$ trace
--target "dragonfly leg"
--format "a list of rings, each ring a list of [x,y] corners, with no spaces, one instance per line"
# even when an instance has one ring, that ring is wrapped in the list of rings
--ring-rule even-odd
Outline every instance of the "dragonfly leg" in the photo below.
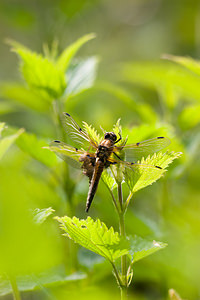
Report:
[[[114,142],[114,144],[118,143],[121,139],[122,141],[122,138],[120,132],[118,133],[119,135],[119,139],[118,140]]]
[[[118,159],[122,160],[114,151],[113,153]]]

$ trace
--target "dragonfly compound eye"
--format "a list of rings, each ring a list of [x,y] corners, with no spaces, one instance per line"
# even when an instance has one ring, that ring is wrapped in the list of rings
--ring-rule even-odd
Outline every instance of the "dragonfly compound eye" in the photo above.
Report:
[[[110,133],[106,133],[104,136],[105,139],[110,139]]]
[[[115,133],[113,132],[109,132],[105,134],[104,138],[107,139],[112,140],[114,143],[117,139],[117,137]]]

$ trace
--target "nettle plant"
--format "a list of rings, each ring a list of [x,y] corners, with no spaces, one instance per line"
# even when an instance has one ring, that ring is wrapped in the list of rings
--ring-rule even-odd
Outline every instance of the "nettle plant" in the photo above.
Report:
[[[145,102],[141,105],[135,103],[130,95],[116,86],[112,86],[103,84],[97,87],[105,90],[119,98],[126,105],[138,114],[142,121],[151,122],[148,126],[140,126],[134,130],[122,129],[119,120],[114,126],[113,131],[118,138],[122,138],[117,145],[122,151],[115,156],[115,161],[106,165],[101,177],[111,196],[110,198],[114,205],[113,209],[119,217],[119,232],[115,232],[113,227],[109,228],[100,219],[94,220],[89,216],[85,219],[81,220],[75,217],[56,217],[67,237],[89,250],[107,259],[112,266],[117,283],[121,290],[121,297],[126,299],[128,287],[131,283],[133,274],[133,266],[135,262],[165,247],[167,244],[156,241],[149,241],[137,236],[129,236],[125,229],[125,216],[130,202],[136,192],[150,185],[163,176],[168,165],[175,159],[179,157],[181,153],[167,152],[154,153],[164,148],[149,147],[140,153],[140,157],[127,161],[127,157],[123,150],[127,137],[127,143],[138,142],[133,138],[141,136],[145,138],[149,136],[156,136],[160,130],[155,126],[156,121],[153,110]],[[72,61],[78,50],[88,41],[95,37],[92,33],[79,39],[68,47],[58,56],[56,45],[50,49],[44,46],[44,55],[39,54],[16,42],[9,41],[13,49],[19,56],[21,61],[20,70],[25,82],[19,83],[1,83],[1,95],[4,99],[14,101],[16,105],[10,105],[11,102],[4,102],[5,105],[0,107],[7,112],[15,111],[20,107],[37,113],[42,119],[45,114],[53,120],[59,135],[64,138],[65,134],[61,120],[61,115],[66,109],[69,99],[93,86],[96,76],[96,71],[98,60],[95,56],[82,60]],[[55,154],[48,150],[43,148],[48,145],[48,139],[39,137],[33,133],[19,131],[16,142],[20,149],[45,166],[50,174],[59,164]],[[65,171],[62,180],[59,182],[69,203],[69,216],[73,215],[74,208],[73,195],[76,182],[69,173],[68,165],[65,163]],[[83,129],[86,134],[99,145],[103,139],[103,135],[99,135],[93,127],[84,122]],[[53,212],[51,208],[35,210],[33,221],[40,224]],[[20,299],[18,288],[19,284],[17,278],[12,278],[13,293],[16,299]],[[79,146],[72,157],[80,164],[77,152],[87,153],[88,148]],[[55,147],[55,143],[48,146],[52,151],[64,153],[63,148]],[[1,147],[6,148],[12,140],[1,139]],[[96,151],[93,149],[93,158]],[[19,290],[28,290],[24,287]],[[121,163],[126,160],[127,164]],[[5,126],[2,124],[0,130]],[[129,189],[129,194],[125,193]],[[92,167],[95,165],[94,160]]]
[[[75,167],[79,167],[82,164],[83,173],[88,176],[90,184],[86,206],[86,212],[88,212],[99,182],[101,176],[110,193],[114,208],[119,218],[119,226],[120,232],[115,232],[113,227],[109,228],[100,219],[94,220],[89,216],[85,219],[79,219],[75,217],[56,217],[65,233],[66,236],[87,249],[100,255],[109,261],[112,266],[117,283],[121,290],[121,299],[126,299],[127,295],[127,288],[131,284],[133,273],[133,264],[137,261],[167,246],[167,244],[156,241],[149,241],[137,236],[130,236],[126,234],[125,225],[125,215],[129,204],[134,194],[141,189],[150,185],[164,175],[167,167],[174,159],[179,157],[181,153],[168,152],[156,154],[156,152],[167,146],[170,142],[167,138],[161,137],[154,138],[140,143],[126,145],[128,137],[123,138],[120,120],[114,125],[112,132],[104,132],[104,137],[99,135],[93,127],[84,122],[82,130],[69,114],[64,113],[63,123],[69,136],[77,145],[85,145],[85,149],[80,149],[68,145],[63,142],[56,140],[51,143],[49,149],[54,152],[65,161]],[[126,198],[123,192],[123,187],[125,183],[129,190],[129,194]],[[141,161],[130,162],[132,159],[141,157]],[[119,266],[119,260],[121,260],[121,266]]]

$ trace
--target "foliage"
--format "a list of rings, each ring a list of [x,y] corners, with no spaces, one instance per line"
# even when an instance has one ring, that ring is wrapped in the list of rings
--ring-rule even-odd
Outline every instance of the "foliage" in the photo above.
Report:
[[[17,144],[21,149],[22,150],[38,161],[49,167],[56,165],[57,161],[55,156],[50,152],[43,148],[47,142],[45,139],[42,139],[33,134],[25,132],[22,136],[18,139]]]
[[[135,266],[135,290],[142,283],[155,282],[163,291],[165,285],[183,289],[194,300],[194,286],[199,286],[195,280],[197,272],[196,253],[199,237],[198,199],[199,149],[199,61],[187,57],[164,56],[170,61],[143,61],[128,63],[114,73],[121,81],[107,83],[105,73],[111,74],[110,66],[106,65],[106,72],[99,75],[100,79],[96,84],[98,58],[94,56],[73,60],[75,55],[82,45],[94,37],[93,33],[79,39],[65,49],[58,56],[58,47],[46,48],[44,54],[39,54],[15,42],[10,43],[20,58],[20,71],[23,78],[23,82],[5,81],[0,83],[0,94],[3,99],[0,103],[0,111],[2,119],[19,128],[11,129],[12,133],[1,124],[2,134],[0,141],[1,171],[1,186],[0,190],[2,218],[1,225],[2,230],[0,258],[1,272],[14,273],[20,291],[39,289],[44,293],[60,294],[61,287],[70,294],[72,287],[64,284],[74,275],[75,280],[85,279],[84,284],[80,286],[80,293],[86,287],[101,283],[109,280],[109,270],[102,261],[89,266],[80,267],[76,261],[77,247],[73,246],[73,241],[109,259],[115,266],[123,286],[124,278],[118,261],[126,255],[128,285],[131,281],[133,263],[165,247],[164,243],[152,241],[154,238],[165,241],[170,245],[162,254],[145,260]],[[120,117],[123,125],[118,122],[113,129],[116,134],[122,133],[122,145],[128,136],[128,143],[134,143],[161,135],[170,137],[172,144],[166,153],[151,154],[125,169],[112,166],[112,170],[105,169],[102,178],[111,195],[106,194],[104,187],[100,184],[91,213],[94,217],[83,220],[83,205],[88,190],[87,181],[82,180],[78,172],[61,163],[52,152],[44,149],[51,139],[66,139],[59,117],[63,111],[69,111],[78,121],[85,120],[110,129],[114,121]],[[117,221],[109,199],[116,199],[119,183],[125,191],[124,204],[126,211],[126,230],[128,237],[124,239],[111,226],[117,229]],[[56,224],[52,219],[53,208],[57,215],[79,216],[79,218],[62,217],[58,219],[66,233],[73,239],[72,243],[60,238]],[[84,129],[100,143],[101,137],[91,125],[84,123]],[[7,279],[2,278],[2,296],[12,291]],[[62,263],[69,274],[63,271],[62,276],[55,267],[51,273],[50,268]],[[168,164],[180,156],[181,151],[184,155],[173,164],[165,175]],[[142,191],[143,188],[162,178],[160,183]],[[159,271],[168,279],[162,286]],[[48,275],[44,279],[37,275],[38,271]],[[141,190],[134,198],[135,202],[131,203],[132,194]],[[87,273],[73,273],[74,269],[83,270]],[[105,245],[99,244],[102,235]],[[6,152],[13,143],[17,145]],[[106,223],[99,220],[95,221],[96,215]],[[26,128],[26,132],[22,133],[22,126]],[[191,259],[187,262],[189,251]],[[113,288],[111,280],[107,283]],[[34,275],[30,278],[29,271]],[[31,212],[35,212],[34,219]],[[182,284],[187,281],[187,286]],[[88,259],[90,254],[86,252]]]
[[[6,152],[9,148],[14,142],[23,132],[25,130],[21,129],[20,129],[15,133],[14,134],[3,137],[1,137],[2,133],[2,132],[5,128],[5,123],[0,123],[0,159],[2,159],[2,158]]]
[[[106,225],[99,220],[95,221],[89,217],[85,220],[80,220],[75,217],[71,218],[66,216],[61,218],[57,217],[57,219],[61,224],[61,228],[66,232],[66,236],[78,243],[82,246],[104,257],[110,261],[110,262],[114,263],[116,259],[128,253],[128,251],[125,247],[124,249],[120,247],[120,238],[118,233],[114,231],[112,227],[109,230]]]
[[[125,176],[125,180],[127,183],[132,193],[134,193],[139,190],[149,185],[150,185],[161,177],[162,177],[166,170],[165,170],[168,165],[173,162],[173,160],[179,157],[181,153],[168,152],[164,153],[164,154],[160,152],[159,154],[155,154],[151,157],[149,156],[145,159],[141,159],[141,165],[135,165],[134,164],[132,168],[126,168],[124,176]]]
[[[42,224],[55,210],[50,207],[49,208],[41,209],[37,208],[33,211],[34,221],[38,224]]]

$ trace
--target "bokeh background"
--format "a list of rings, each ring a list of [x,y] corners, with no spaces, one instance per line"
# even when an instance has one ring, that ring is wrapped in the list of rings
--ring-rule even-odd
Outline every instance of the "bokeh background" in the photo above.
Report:
[[[65,184],[65,188],[51,175],[52,169],[58,178],[65,168],[59,160],[55,168],[54,162],[44,165],[34,154],[35,142],[42,137],[41,147],[53,139],[59,138],[55,123],[48,110],[44,112],[32,109],[21,102],[17,93],[9,93],[9,84],[24,81],[19,70],[19,58],[11,50],[5,39],[14,39],[34,51],[42,53],[44,44],[51,46],[57,42],[59,52],[83,35],[93,32],[97,37],[83,46],[75,57],[82,59],[95,56],[95,64],[92,83],[90,87],[74,95],[64,105],[64,110],[70,113],[79,124],[83,120],[99,129],[99,124],[108,131],[120,117],[122,125],[133,129],[137,142],[143,139],[164,134],[169,136],[172,142],[169,149],[183,152],[182,157],[171,166],[167,175],[154,185],[136,194],[127,213],[126,222],[127,233],[158,240],[169,243],[167,248],[142,261],[135,264],[133,280],[130,289],[130,299],[167,299],[169,289],[173,288],[185,299],[200,299],[199,279],[200,275],[200,202],[199,177],[200,163],[199,159],[200,137],[199,132],[200,110],[199,75],[175,63],[160,59],[165,53],[198,59],[200,55],[200,4],[198,0],[176,0],[172,1],[160,0],[87,0],[44,0],[40,1],[0,0],[0,121],[6,123],[8,132],[22,128],[33,134],[32,143],[25,147],[26,140],[18,140],[4,155],[0,165],[0,240],[0,269],[1,273],[0,292],[2,299],[11,299],[9,281],[13,276],[18,278],[23,299],[65,299],[69,297],[80,299],[89,299],[96,295],[106,298],[119,294],[109,264],[96,257],[73,246],[63,238],[56,222],[50,217],[39,228],[32,224],[29,214],[32,209],[52,207],[55,211],[54,215],[74,214],[85,219],[84,208],[88,185],[87,180],[70,168],[70,181]],[[118,230],[118,222],[107,190],[101,182],[91,213],[91,217],[98,218]],[[76,271],[74,279],[69,276]]]

